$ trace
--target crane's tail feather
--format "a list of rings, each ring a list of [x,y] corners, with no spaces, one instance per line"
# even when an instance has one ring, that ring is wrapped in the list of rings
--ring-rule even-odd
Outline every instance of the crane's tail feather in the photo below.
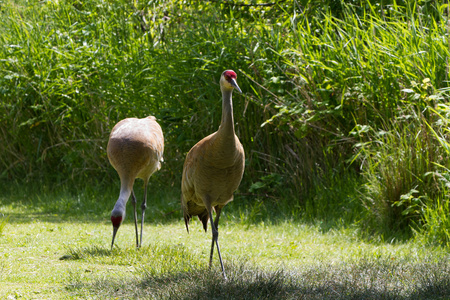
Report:
[[[190,217],[189,215],[185,215],[184,218],[187,232],[189,233],[189,225]]]
[[[205,230],[206,233],[207,231],[207,226],[209,218],[207,210],[205,209],[202,213],[198,215],[199,220],[202,222],[204,230]]]

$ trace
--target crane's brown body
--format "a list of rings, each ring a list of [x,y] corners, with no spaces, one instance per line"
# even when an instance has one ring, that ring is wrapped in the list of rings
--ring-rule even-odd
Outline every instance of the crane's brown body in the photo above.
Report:
[[[240,184],[244,170],[244,163],[245,157],[243,147],[238,138],[235,134],[227,136],[220,130],[206,137],[196,144],[189,152],[186,158],[183,170],[182,183],[182,207],[187,230],[190,218],[197,215],[202,222],[206,232],[209,216],[208,209],[214,208],[217,216],[223,207],[229,202],[233,200],[233,194]]]
[[[107,148],[107,154],[111,165],[115,168],[119,175],[121,183],[120,194],[118,199],[111,214],[111,218],[114,228],[112,246],[113,246],[115,235],[125,216],[125,206],[131,194],[133,198],[134,212],[136,231],[136,246],[140,246],[138,239],[137,229],[136,200],[133,190],[134,181],[137,177],[144,181],[144,200],[142,204],[141,235],[141,244],[144,218],[144,212],[146,208],[147,185],[150,177],[153,173],[161,168],[161,164],[163,160],[164,142],[163,132],[155,117],[150,116],[142,119],[132,118],[128,118],[121,121],[116,124],[111,132]]]
[[[218,131],[204,138],[191,148],[185,160],[182,176],[182,192],[181,201],[186,227],[189,232],[189,221],[194,216],[198,216],[206,232],[208,220],[210,220],[212,229],[212,243],[210,257],[210,266],[211,266],[214,247],[214,243],[216,244],[223,274],[226,279],[218,242],[218,226],[220,214],[223,207],[233,199],[233,194],[239,185],[243,177],[245,156],[243,147],[235,133],[234,126],[232,96],[233,89],[240,90],[236,82],[236,75],[234,71],[228,70],[223,72],[220,81],[220,85],[222,93],[222,120]],[[217,217],[213,223],[212,214],[213,209]]]

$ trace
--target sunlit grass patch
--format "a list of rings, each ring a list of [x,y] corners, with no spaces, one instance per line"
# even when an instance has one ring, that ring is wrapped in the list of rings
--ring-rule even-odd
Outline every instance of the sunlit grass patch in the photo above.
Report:
[[[206,260],[201,257],[196,257],[193,253],[188,250],[184,244],[169,244],[165,241],[160,243],[154,242],[148,245],[137,248],[132,245],[125,248],[114,247],[111,251],[109,248],[98,245],[93,245],[73,248],[67,246],[67,253],[60,258],[62,260],[81,260],[94,263],[130,266],[140,266],[147,265],[146,273],[165,273],[174,269],[175,267],[183,270],[187,270],[193,266],[203,265]]]

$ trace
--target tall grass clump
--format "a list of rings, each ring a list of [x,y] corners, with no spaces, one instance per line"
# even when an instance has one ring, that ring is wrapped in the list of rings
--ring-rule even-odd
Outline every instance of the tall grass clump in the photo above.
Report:
[[[431,143],[428,130],[422,128],[416,131],[409,128],[401,129],[397,127],[390,131],[381,131],[374,134],[376,139],[370,153],[365,153],[366,158],[363,169],[363,174],[366,178],[364,204],[372,219],[374,228],[379,228],[380,232],[401,231],[419,223],[423,208],[427,206],[434,197],[439,196],[439,185],[435,177],[431,175],[437,167],[432,163],[438,159]]]
[[[444,100],[442,91],[436,91],[429,82],[429,79],[425,79],[419,84],[413,82],[413,89],[405,89],[407,106],[402,109],[402,114],[390,122],[385,129],[374,132],[370,130],[360,134],[367,134],[365,140],[370,141],[360,145],[363,152],[364,161],[362,165],[363,170],[362,174],[366,178],[364,202],[375,227],[385,233],[395,231],[414,231],[419,228],[428,228],[437,220],[431,220],[429,211],[442,211],[441,198],[447,198],[449,186],[445,176],[449,157],[445,147],[442,147],[442,140],[436,133],[435,129],[442,133],[443,119],[433,107],[442,107],[438,102]]]
[[[376,217],[377,222],[369,222],[374,230],[380,226],[391,229],[397,228],[406,229],[423,221],[423,208],[429,207],[442,195],[443,189],[436,189],[439,181],[431,175],[436,169],[435,164],[448,164],[448,156],[443,154],[439,142],[434,138],[426,124],[436,121],[431,109],[446,100],[435,91],[447,87],[448,48],[445,16],[435,9],[436,17],[425,14],[426,7],[414,6],[401,6],[395,3],[384,7],[365,3],[364,7],[344,4],[342,16],[338,17],[323,11],[319,13],[308,11],[291,19],[297,46],[283,50],[280,54],[285,60],[284,78],[293,88],[274,108],[279,112],[266,122],[297,138],[292,151],[285,152],[287,156],[299,155],[311,164],[309,168],[293,165],[298,179],[306,189],[318,184],[327,187],[326,181],[337,169],[339,173],[350,165],[363,175],[366,189],[360,198],[369,213],[361,219]],[[320,200],[314,206],[329,207],[320,198],[306,196],[306,202]],[[305,150],[314,153],[314,157],[305,155]],[[362,144],[366,150],[370,144],[370,151],[360,151]],[[300,170],[306,171],[302,177]]]
[[[434,177],[439,184],[439,192],[432,202],[423,208],[423,212],[422,216],[424,226],[417,229],[419,238],[431,243],[446,246],[450,246],[450,222],[449,215],[450,211],[449,204],[450,174],[450,169],[446,160],[441,160],[437,161],[433,161],[434,167],[434,171],[428,174]],[[438,142],[440,146],[441,158],[450,155],[449,133],[450,117],[450,109],[447,104],[441,103],[434,108],[431,108],[431,112],[436,116],[435,121],[427,123],[429,130],[433,136]],[[442,89],[441,91],[444,95],[448,93],[448,89]]]

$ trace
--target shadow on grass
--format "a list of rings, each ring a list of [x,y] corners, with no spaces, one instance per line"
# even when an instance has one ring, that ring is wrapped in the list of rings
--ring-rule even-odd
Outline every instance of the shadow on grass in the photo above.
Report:
[[[104,257],[111,256],[111,254],[115,251],[105,247],[95,246],[90,246],[88,247],[77,247],[75,248],[71,247],[67,247],[67,253],[69,253],[64,255],[59,259],[62,260],[78,260],[83,259],[87,257]]]
[[[92,186],[88,185],[82,189],[75,190],[68,186],[52,189],[47,186],[42,187],[35,184],[21,186],[17,183],[8,186],[0,186],[1,193],[0,198],[0,215],[3,214],[9,218],[8,223],[17,223],[22,224],[38,221],[55,223],[74,222],[83,223],[87,222],[92,223],[110,222],[110,215],[118,196],[119,191],[116,184],[109,187]],[[149,224],[156,223],[166,223],[181,219],[181,208],[179,200],[179,190],[173,189],[156,189],[148,193],[147,208],[145,218],[145,222]],[[138,202],[138,214],[142,213],[140,208],[144,193],[139,186],[135,191]],[[130,200],[125,210],[127,217],[125,222],[132,222],[133,205]]]
[[[226,265],[228,280],[223,279],[220,272],[195,267],[175,272],[155,272],[150,268],[143,267],[141,272],[142,276],[132,280],[106,279],[99,280],[89,283],[75,279],[68,285],[68,292],[86,296],[94,295],[107,298],[184,299],[409,299],[447,299],[450,295],[450,280],[447,274],[450,269],[447,261],[425,264],[403,264],[387,261],[377,262],[365,261],[335,265],[324,265],[302,269],[291,270],[281,269],[273,271],[260,269],[243,263]]]
[[[72,260],[93,259],[105,257],[108,257],[112,259],[122,257],[127,257],[136,256],[141,258],[141,260],[148,259],[156,255],[180,255],[181,252],[186,252],[185,247],[178,245],[165,245],[159,246],[157,242],[138,248],[132,245],[124,248],[117,247],[117,245],[111,250],[109,246],[104,246],[92,245],[84,247],[74,247],[66,246],[66,254],[59,259],[62,260]]]

